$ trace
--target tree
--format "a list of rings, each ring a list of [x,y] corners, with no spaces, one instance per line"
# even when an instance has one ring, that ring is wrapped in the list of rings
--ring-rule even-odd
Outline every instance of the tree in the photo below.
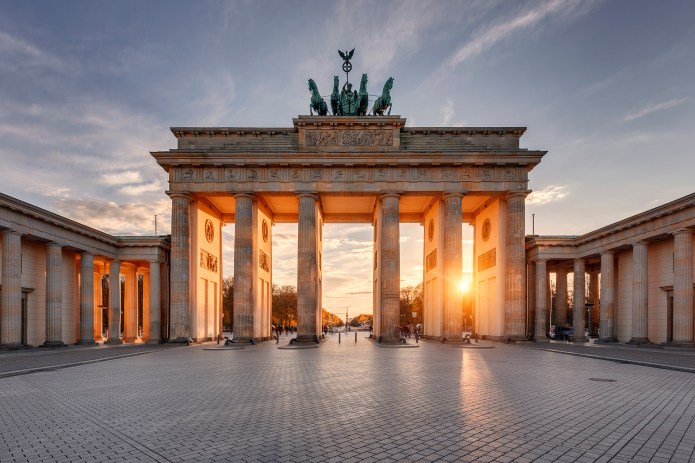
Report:
[[[233,324],[233,313],[234,291],[234,280],[233,276],[223,277],[222,285],[223,299],[223,331],[231,331]]]
[[[423,293],[423,286],[420,282],[417,286],[406,286],[401,288],[400,299],[400,319],[402,323],[407,324],[421,323],[422,319]],[[416,313],[415,317],[413,317],[413,313]]]
[[[297,321],[297,292],[295,287],[291,285],[282,285],[284,286],[273,285],[272,304],[272,314],[273,322],[279,325],[296,325]]]

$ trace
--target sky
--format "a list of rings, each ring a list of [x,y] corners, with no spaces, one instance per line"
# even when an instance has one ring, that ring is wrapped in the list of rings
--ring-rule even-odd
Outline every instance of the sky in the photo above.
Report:
[[[292,127],[292,118],[308,112],[307,78],[314,78],[322,94],[330,94],[333,75],[342,75],[337,50],[355,49],[352,75],[369,74],[369,93],[378,93],[388,77],[394,76],[392,113],[407,118],[407,126],[528,126],[520,144],[525,148],[549,152],[530,174],[531,195],[526,199],[527,234],[577,236],[693,192],[695,165],[692,138],[695,122],[695,2],[688,0],[651,0],[291,1],[24,1],[0,0],[0,192],[110,233],[122,235],[153,235],[156,214],[159,234],[170,232],[171,200],[165,195],[167,176],[148,153],[176,147],[171,126]],[[372,229],[368,224],[328,225],[324,231],[324,307],[337,312],[349,310],[351,316],[371,310]],[[296,225],[280,224],[273,228],[273,283],[296,285]],[[416,284],[422,277],[422,228],[416,224],[401,225],[401,286]],[[224,227],[224,274],[233,274],[233,224]],[[464,244],[469,245],[470,235],[464,225]]]

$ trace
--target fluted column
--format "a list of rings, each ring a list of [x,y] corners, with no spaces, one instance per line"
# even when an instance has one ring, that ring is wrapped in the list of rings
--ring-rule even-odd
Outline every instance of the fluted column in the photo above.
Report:
[[[22,348],[21,339],[22,322],[21,305],[21,234],[12,230],[4,230],[2,246],[2,294],[0,310],[0,347],[11,349]]]
[[[312,193],[300,193],[298,197],[298,250],[297,283],[297,342],[316,342],[321,331],[320,318],[316,316],[320,311],[320,305],[317,281],[318,277],[318,263],[317,246],[318,238],[317,195]]]
[[[542,259],[536,260],[536,272],[535,279],[536,283],[535,292],[536,298],[535,303],[536,307],[535,314],[535,325],[534,340],[537,342],[545,342],[549,341],[547,334],[546,314],[547,310],[547,289],[548,285],[547,266],[547,261]]]
[[[189,316],[190,304],[189,286],[190,260],[190,230],[189,217],[190,195],[186,193],[169,193],[172,200],[171,272],[170,281],[171,286],[170,319],[170,337],[173,342],[188,342],[190,338]]]
[[[146,341],[147,343],[156,344],[160,342],[161,324],[161,293],[160,270],[160,263],[157,261],[149,261],[149,268],[150,269],[149,276],[149,330]]]
[[[463,329],[463,294],[461,290],[462,272],[462,203],[463,193],[447,193],[443,195],[444,203],[444,231],[443,256],[444,284],[444,325],[443,336],[448,340],[461,340]],[[399,222],[397,220],[395,230],[399,231]],[[396,207],[398,207],[398,197],[396,197]],[[400,314],[400,295],[399,297],[399,316]],[[397,249],[399,257],[399,245]]]
[[[252,194],[241,193],[235,195],[235,230],[234,253],[234,286],[233,341],[238,343],[247,342],[253,338],[253,313],[254,309],[253,286],[254,281],[253,268],[255,260],[253,250],[253,204],[254,198]]]
[[[134,265],[128,264],[126,268],[122,272],[125,277],[125,283],[124,308],[124,326],[123,341],[129,343],[136,342],[138,335],[138,303],[137,290],[138,286],[137,269]]]
[[[94,256],[88,252],[82,252],[80,262],[80,317],[79,340],[76,344],[85,345],[95,345],[94,334]]]
[[[575,342],[587,342],[588,340],[585,335],[585,307],[586,303],[585,292],[586,267],[584,259],[578,259],[574,261],[574,279],[573,290],[574,296],[573,319],[573,334],[570,341]]]
[[[380,262],[381,266],[379,282],[380,286],[380,335],[382,343],[397,343],[400,339],[400,266],[399,203],[400,193],[382,193],[380,198],[382,219],[379,235],[381,254]]]
[[[568,309],[567,300],[567,271],[563,268],[559,268],[556,272],[556,291],[555,302],[556,312],[555,325],[564,328],[567,322]]]
[[[536,278],[536,261],[528,261],[527,264],[527,301],[528,315],[526,332],[529,338],[530,339],[534,338],[536,323],[536,287],[537,283]]]
[[[507,221],[506,254],[505,295],[505,337],[515,340],[526,340],[525,333],[526,318],[525,301],[525,199],[527,192],[510,192],[507,196]]]
[[[615,317],[615,306],[616,302],[615,283],[614,254],[611,250],[601,253],[601,272],[600,279],[601,283],[600,300],[600,314],[599,337],[599,342],[616,342],[615,329],[614,325]]]
[[[108,337],[105,344],[118,344],[122,343],[120,336],[121,302],[120,264],[120,261],[115,260],[110,262],[109,279],[109,294],[108,323]]]
[[[45,316],[46,320],[45,335],[45,341],[42,347],[60,347],[65,346],[62,339],[62,245],[52,242],[47,245],[46,252],[46,309]]]
[[[686,229],[677,231],[674,235],[674,274],[673,297],[673,344],[688,346],[692,346],[694,341],[693,326],[693,251],[692,242],[693,230]]]
[[[633,244],[633,273],[632,296],[632,336],[629,342],[631,344],[640,344],[649,343],[648,334],[648,243],[641,241]]]

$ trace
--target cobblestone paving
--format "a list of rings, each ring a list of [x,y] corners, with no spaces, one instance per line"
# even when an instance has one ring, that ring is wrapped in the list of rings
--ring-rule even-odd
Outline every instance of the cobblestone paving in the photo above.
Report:
[[[204,350],[203,346],[183,347],[54,370],[0,378],[0,462],[84,461],[181,462],[249,461],[322,462],[468,461],[493,462],[680,462],[695,461],[695,374],[608,361],[501,344],[492,349],[465,349],[422,342],[418,349],[380,349],[360,335],[357,343],[331,337],[317,349],[281,350],[272,342],[237,350]]]

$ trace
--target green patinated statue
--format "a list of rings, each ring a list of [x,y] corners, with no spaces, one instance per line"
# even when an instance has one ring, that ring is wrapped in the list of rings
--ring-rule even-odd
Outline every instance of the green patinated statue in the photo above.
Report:
[[[330,98],[330,105],[331,113],[335,116],[366,116],[369,108],[369,95],[367,91],[368,75],[363,73],[360,83],[359,92],[352,89],[352,85],[349,81],[349,73],[352,68],[350,61],[354,53],[354,49],[346,53],[339,50],[339,55],[344,59],[343,69],[346,73],[346,82],[339,91],[339,76],[334,76],[333,88]],[[390,94],[394,79],[390,77],[385,84],[381,95],[375,102],[370,114],[382,116],[387,109],[390,116],[392,104]],[[328,114],[328,106],[321,96],[313,79],[309,79],[309,89],[311,93],[310,110],[312,116],[315,110],[318,115],[323,116]]]
[[[310,104],[310,114],[313,115],[313,111],[316,111],[318,115],[323,116],[327,115],[328,111],[328,107],[324,99],[321,97],[317,87],[313,79],[308,79],[308,86],[311,93],[312,94]]]
[[[390,91],[392,89],[394,78],[390,77],[386,82],[383,88],[382,94],[375,102],[371,112],[374,115],[384,115],[384,111],[388,108],[388,115],[390,115],[392,104],[391,102]]]

